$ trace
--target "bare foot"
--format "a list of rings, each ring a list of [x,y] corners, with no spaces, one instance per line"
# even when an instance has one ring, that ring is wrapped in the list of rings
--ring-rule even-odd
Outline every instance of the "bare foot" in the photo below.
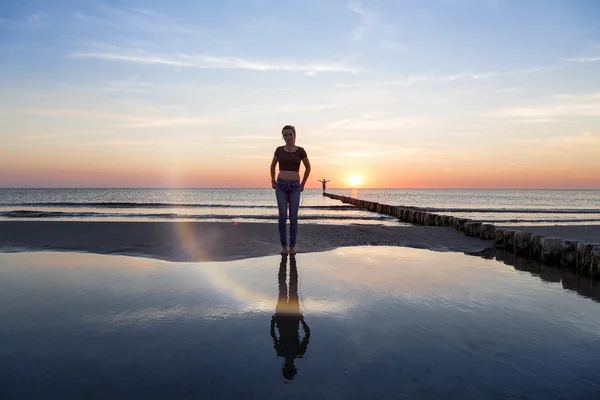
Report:
[[[286,246],[283,246],[281,250],[281,255],[286,255],[288,254],[288,250]]]
[[[290,247],[289,254],[292,255],[296,255],[296,252],[294,247]]]

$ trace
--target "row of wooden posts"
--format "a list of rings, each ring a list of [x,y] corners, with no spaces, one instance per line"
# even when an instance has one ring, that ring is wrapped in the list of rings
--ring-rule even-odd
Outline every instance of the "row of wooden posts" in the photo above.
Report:
[[[555,265],[565,267],[583,275],[600,277],[600,243],[591,243],[564,239],[511,229],[499,228],[492,224],[479,222],[473,220],[428,212],[418,207],[404,206],[395,206],[327,193],[323,193],[324,196],[374,212],[395,217],[404,222],[418,225],[451,227],[473,237],[479,237],[484,240],[493,240],[493,247],[515,252],[518,255],[542,262],[547,265]]]

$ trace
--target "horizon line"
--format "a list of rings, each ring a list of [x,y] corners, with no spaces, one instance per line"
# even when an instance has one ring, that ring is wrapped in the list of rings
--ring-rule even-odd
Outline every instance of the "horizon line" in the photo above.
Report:
[[[192,189],[196,190],[200,189],[213,190],[230,190],[241,189],[245,190],[254,189],[274,190],[270,187],[77,187],[0,187],[0,190],[4,189],[21,190],[49,190],[72,189],[78,189],[87,190],[94,189],[117,190],[188,190]],[[566,191],[600,191],[600,188],[511,188],[478,188],[474,187],[454,188],[426,187],[415,188],[413,187],[332,187],[333,190],[491,190],[515,190]],[[311,187],[306,189],[321,190],[321,187]]]

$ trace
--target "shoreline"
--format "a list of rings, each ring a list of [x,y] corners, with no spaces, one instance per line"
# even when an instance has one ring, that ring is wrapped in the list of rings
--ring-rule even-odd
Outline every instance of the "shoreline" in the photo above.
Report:
[[[0,252],[36,251],[67,251],[135,256],[172,261],[228,261],[274,255],[279,254],[280,248],[276,223],[178,222],[117,222],[95,221],[0,221]],[[342,225],[326,225],[299,222],[297,253],[329,251],[341,247],[373,245],[397,246],[442,251],[474,253],[493,247],[493,241],[465,235],[450,227],[426,226]],[[600,225],[544,226],[527,226],[520,229],[543,234],[550,234],[566,239],[592,241],[600,241]]]
[[[179,222],[31,221],[0,221],[0,252],[36,251],[67,251],[147,257],[169,261],[228,261],[274,255],[279,255],[280,247],[276,223]],[[326,225],[299,222],[297,252],[302,253],[326,251],[341,247],[373,245],[400,246],[438,251],[477,252],[492,246],[492,241],[466,236],[449,227],[361,225]]]

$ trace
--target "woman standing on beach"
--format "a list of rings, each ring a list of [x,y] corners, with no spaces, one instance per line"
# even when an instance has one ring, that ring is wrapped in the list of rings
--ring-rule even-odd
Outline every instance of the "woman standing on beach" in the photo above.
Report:
[[[270,169],[272,188],[276,190],[276,198],[278,206],[279,215],[278,224],[280,239],[282,247],[281,254],[288,254],[286,234],[286,224],[289,206],[290,232],[290,243],[289,254],[293,255],[296,254],[295,248],[298,228],[298,212],[300,200],[300,195],[310,174],[311,167],[305,150],[295,144],[296,138],[296,131],[294,126],[287,125],[282,128],[282,134],[285,144],[276,148]],[[301,161],[305,167],[304,176],[300,183],[300,175],[299,171]],[[279,162],[279,173],[276,181],[275,179],[275,167]]]

